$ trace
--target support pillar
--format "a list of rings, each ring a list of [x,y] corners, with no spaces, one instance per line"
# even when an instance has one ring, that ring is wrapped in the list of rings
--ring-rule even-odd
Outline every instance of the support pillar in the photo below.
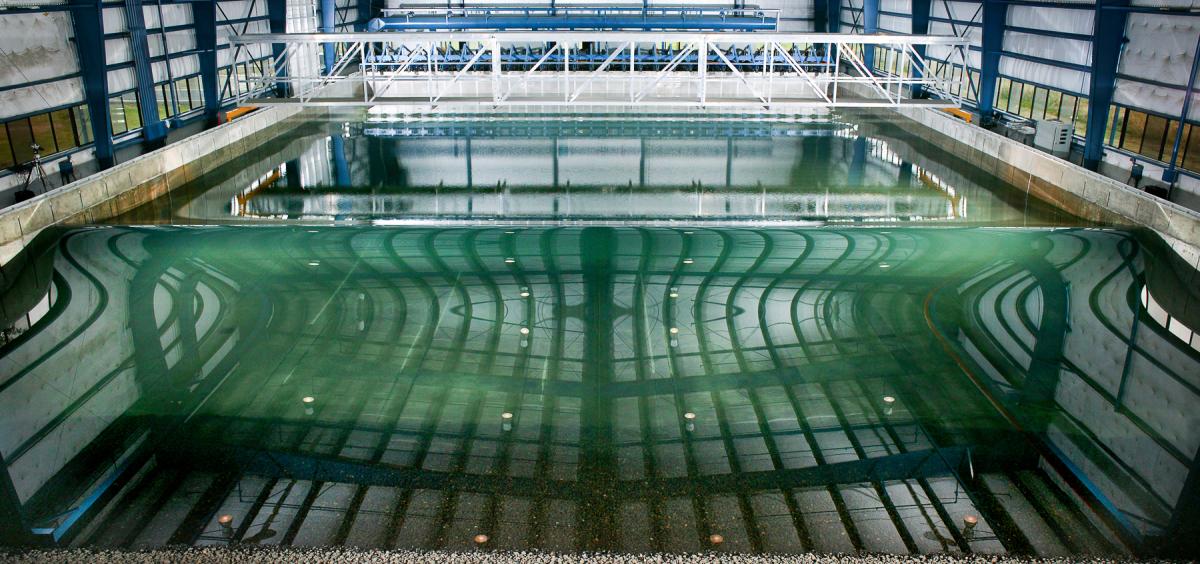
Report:
[[[586,550],[599,551],[615,545],[618,527],[618,506],[615,496],[601,494],[616,482],[617,456],[611,429],[613,413],[611,396],[604,392],[612,381],[613,367],[612,356],[615,306],[614,302],[613,257],[616,252],[615,230],[610,227],[587,227],[580,234],[580,243],[587,329],[585,333],[585,359],[582,378],[581,419],[596,423],[588,426],[580,436],[581,464],[578,474],[584,482],[582,505],[588,508],[588,517],[580,521],[584,528],[582,538]]]
[[[828,2],[824,0],[816,0],[813,4],[813,32],[827,32],[829,29],[829,25]]]
[[[330,137],[330,147],[334,168],[334,178],[336,186],[340,188],[346,188],[351,186],[351,179],[348,162],[345,151],[345,139],[340,133],[336,133]]]
[[[367,23],[373,15],[374,10],[372,0],[357,0],[357,13],[355,31],[367,31],[366,27]]]
[[[911,0],[911,35],[928,35],[932,0]],[[922,98],[926,95],[923,85],[917,84],[912,86],[911,93],[912,98]],[[912,49],[921,59],[925,59],[927,50],[925,45],[913,45]],[[912,75],[916,78],[924,78],[922,71],[914,66]]]
[[[320,26],[319,31],[322,33],[334,33],[336,26],[336,4],[335,0],[319,0]],[[323,57],[323,74],[328,75],[332,72],[336,57],[335,46],[333,43],[322,43]]]
[[[826,24],[825,31],[831,33],[839,33],[841,20],[841,0],[817,0],[818,4],[825,3]]]
[[[283,34],[288,32],[286,24],[287,0],[267,0],[267,6],[269,30],[271,34]],[[274,90],[276,96],[282,98],[290,96],[290,90],[286,81],[277,80]],[[272,45],[273,66],[284,54],[287,48],[282,44],[276,43]],[[287,65],[285,64],[274,69],[274,75],[278,79],[287,77]]]
[[[1128,0],[1097,0],[1095,5],[1094,36],[1103,40],[1092,41],[1092,63],[1090,87],[1088,92],[1089,110],[1083,158],[1084,167],[1095,171],[1103,159],[1106,127],[1115,87],[1117,70],[1121,52],[1126,41],[1125,35]]]
[[[862,186],[865,181],[865,172],[867,156],[867,140],[865,136],[858,136],[852,142],[852,154],[847,175],[847,186],[855,188]]]
[[[144,13],[141,0],[125,0],[125,18],[133,61],[138,103],[143,127],[142,134],[148,148],[157,148],[166,144],[166,124],[160,118],[158,113],[153,70],[150,59]]]
[[[204,113],[206,124],[210,125],[217,125],[221,104],[217,72],[216,25],[216,5],[214,1],[200,1],[191,3],[196,39],[204,105]]]
[[[862,4],[863,16],[863,34],[875,34],[879,33],[879,4],[880,0],[863,0]],[[867,69],[873,73],[875,70],[875,47],[867,44],[864,48],[864,62]]]
[[[1042,297],[1042,311],[1026,376],[1021,386],[1020,409],[1027,428],[1036,433],[1044,431],[1057,410],[1055,399],[1063,363],[1063,353],[1069,322],[1070,299],[1068,286],[1059,269],[1042,256],[1030,256],[1019,263],[1034,277]],[[1048,245],[1039,251],[1049,252]]]
[[[1173,140],[1173,144],[1168,163],[1168,167],[1163,171],[1162,180],[1170,184],[1174,184],[1178,178],[1177,166],[1184,128],[1182,124],[1186,124],[1189,116],[1193,97],[1195,93],[1197,73],[1200,68],[1200,37],[1198,37],[1196,46],[1193,52],[1193,63],[1185,92],[1179,120],[1180,126],[1176,128],[1176,133]]]
[[[999,65],[1007,16],[1008,3],[1004,0],[984,0],[982,15],[982,29],[979,91],[977,93],[977,106],[981,126],[993,122],[996,86],[998,81]]]
[[[111,124],[108,103],[108,88],[102,10],[100,0],[72,0],[70,6],[74,36],[79,60],[85,100],[90,120],[96,161],[101,169],[111,168],[115,163]]]

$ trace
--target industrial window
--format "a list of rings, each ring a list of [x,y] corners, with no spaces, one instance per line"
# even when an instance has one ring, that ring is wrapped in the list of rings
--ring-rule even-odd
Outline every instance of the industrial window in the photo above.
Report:
[[[24,163],[33,159],[33,151],[31,147],[34,140],[32,133],[32,127],[28,118],[7,123],[8,133],[12,147],[16,163]]]
[[[200,76],[193,76],[187,78],[176,80],[176,91],[179,98],[180,112],[184,112],[199,109],[204,106],[203,91],[202,82]]]
[[[199,76],[176,79],[173,83],[163,83],[156,86],[156,95],[159,117],[162,119],[186,113],[203,107],[203,101],[201,80]]]
[[[1018,116],[1038,120],[1057,120],[1069,123],[1074,123],[1076,135],[1084,135],[1086,131],[1087,109],[1087,100],[1069,93],[1003,77],[998,80],[996,98],[994,106],[997,110]]]
[[[227,100],[242,95],[248,94],[253,95],[266,89],[269,85],[264,79],[273,75],[271,57],[265,57],[260,59],[237,63],[231,67],[219,69],[218,74],[218,84],[222,100]],[[232,68],[233,74],[229,74]]]
[[[176,114],[175,106],[172,104],[171,83],[157,84],[155,88],[157,111],[159,119],[163,120]]]
[[[1170,161],[1179,125],[1179,120],[1153,114],[1122,106],[1114,106],[1110,114],[1108,135],[1105,140],[1111,145],[1165,163]],[[1200,133],[1194,123],[1186,123],[1180,141],[1179,150],[1175,160],[1178,167],[1200,173]]]
[[[122,95],[111,97],[109,101],[109,110],[113,136],[140,128],[142,124],[137,95],[134,91]]]
[[[41,148],[41,155],[44,157],[83,145],[91,141],[90,130],[86,136],[80,136],[80,114],[87,115],[83,105],[72,108],[64,108],[36,115],[11,120],[0,125],[0,168],[6,168],[32,160],[33,156],[32,144],[36,142]]]

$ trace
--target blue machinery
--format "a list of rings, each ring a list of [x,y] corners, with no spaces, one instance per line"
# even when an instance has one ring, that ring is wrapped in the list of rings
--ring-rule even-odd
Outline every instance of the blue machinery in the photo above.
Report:
[[[536,8],[518,7],[423,8],[383,10],[383,17],[371,19],[366,27],[368,31],[457,31],[480,30],[619,30],[665,31],[676,30],[695,31],[699,30],[720,31],[773,31],[777,29],[778,11],[754,8],[652,7],[594,7],[569,6]]]

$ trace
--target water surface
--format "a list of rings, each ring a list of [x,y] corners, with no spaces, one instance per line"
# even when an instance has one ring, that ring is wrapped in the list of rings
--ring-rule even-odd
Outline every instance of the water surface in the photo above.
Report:
[[[965,163],[921,147],[903,134],[862,136],[862,124],[825,120],[805,124],[582,123],[424,125],[316,123],[119,220],[176,225],[82,227],[45,233],[5,269],[6,342],[0,350],[0,449],[27,525],[77,545],[137,547],[227,543],[452,548],[529,548],[549,550],[958,553],[1069,555],[1159,552],[1161,539],[1181,539],[1196,508],[1190,488],[1200,436],[1195,411],[1200,355],[1186,306],[1196,287],[1154,235],[1083,222],[1045,206]]]

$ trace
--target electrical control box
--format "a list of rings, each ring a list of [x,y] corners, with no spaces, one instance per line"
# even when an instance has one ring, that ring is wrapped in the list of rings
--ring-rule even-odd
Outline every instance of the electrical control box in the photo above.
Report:
[[[1058,156],[1066,156],[1069,152],[1073,136],[1074,124],[1050,120],[1037,120],[1034,138],[1034,146]]]

